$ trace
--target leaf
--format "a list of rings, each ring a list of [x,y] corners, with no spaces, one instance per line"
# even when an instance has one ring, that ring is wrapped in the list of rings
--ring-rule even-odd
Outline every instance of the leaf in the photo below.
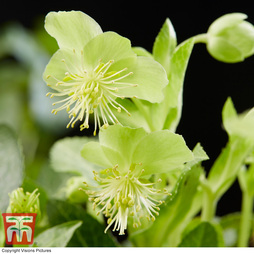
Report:
[[[215,228],[211,223],[205,222],[201,222],[199,225],[186,235],[180,244],[179,247],[219,247],[219,241],[217,232]]]
[[[208,182],[211,189],[217,198],[219,198],[232,184],[235,180],[238,173],[244,161],[250,152],[252,145],[241,140],[237,139],[233,139],[233,140],[228,142],[227,146],[222,151],[218,158],[217,158],[210,171],[208,177]]]
[[[88,181],[92,181],[93,177],[92,170],[96,169],[94,165],[86,160],[81,156],[81,151],[84,145],[88,142],[94,140],[86,137],[67,137],[56,142],[53,146],[50,151],[50,162],[53,169],[58,172],[70,172],[82,175],[87,178]]]
[[[189,39],[177,47],[172,57],[171,62],[171,68],[169,76],[169,85],[165,90],[166,95],[165,97],[166,105],[169,109],[173,108],[177,108],[177,115],[173,122],[171,118],[170,120],[171,124],[172,125],[168,126],[167,122],[164,123],[164,127],[171,127],[169,128],[175,130],[177,126],[181,116],[182,106],[182,96],[184,79],[187,67],[189,60],[194,44],[193,39]],[[170,110],[169,112],[168,114],[170,114]]]
[[[19,220],[13,217],[8,219],[9,220],[13,220],[17,221]]]
[[[186,167],[189,168],[190,168],[195,165],[201,162],[209,159],[208,155],[206,153],[203,148],[200,144],[201,143],[196,143],[198,144],[194,147],[193,152],[194,159],[186,164]]]
[[[242,114],[237,115],[237,114],[232,101],[230,98],[228,98],[223,108],[222,115],[223,120],[223,124],[229,136],[231,137],[233,136],[247,141],[248,140],[254,144],[254,134],[253,130],[254,128],[254,116],[253,111],[254,109],[249,110],[249,111]]]
[[[68,243],[72,237],[75,231],[82,225],[82,221],[69,221],[53,227],[46,230],[41,233],[35,237],[34,241],[38,247],[66,247]]]
[[[171,244],[167,239],[173,239],[178,232],[179,228],[183,227],[182,223],[186,223],[185,221],[192,206],[199,183],[199,179],[201,174],[201,171],[199,167],[193,167],[189,170],[183,172],[175,186],[175,188],[172,193],[172,197],[169,197],[164,206],[162,204],[161,208],[160,213],[151,227],[144,231],[135,233],[131,236],[131,240],[135,246],[149,246],[153,247],[170,246],[176,247],[175,244]],[[179,236],[178,242],[180,239],[180,234]]]
[[[12,192],[12,191],[20,186],[23,180],[23,170],[24,166],[22,150],[20,145],[15,134],[10,128],[5,125],[0,125],[0,177],[1,181],[0,190],[1,195],[0,196],[0,210],[5,211],[7,207],[9,202],[9,198],[8,193]]]
[[[105,227],[98,222],[97,220],[92,217],[80,206],[57,200],[50,200],[48,204],[47,211],[48,216],[50,225],[54,226],[61,223],[66,222],[73,220],[79,220],[83,222],[82,226],[76,230],[73,236],[68,245],[70,247],[107,247],[112,246],[110,247],[116,246],[114,242],[111,238],[108,233],[106,235],[104,232]]]
[[[170,20],[167,18],[164,23],[154,43],[153,48],[153,53],[154,59],[160,63],[165,69],[167,73],[168,74],[169,74],[170,68],[170,60],[177,43],[176,38],[176,34],[174,30],[173,26]]]
[[[165,97],[162,103],[158,104],[153,104],[151,113],[156,116],[153,120],[156,124],[157,130],[162,129],[169,129],[175,131],[181,117],[182,105],[182,99],[183,87],[184,79],[188,63],[193,47],[194,43],[194,39],[190,39],[177,46],[171,59],[170,66],[170,72],[168,76],[169,82],[167,86],[164,90],[164,95]]]

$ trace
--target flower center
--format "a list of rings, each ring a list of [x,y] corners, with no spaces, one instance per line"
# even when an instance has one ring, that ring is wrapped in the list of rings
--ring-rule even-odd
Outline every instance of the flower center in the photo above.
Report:
[[[89,115],[94,114],[95,131],[93,135],[96,135],[97,124],[101,128],[100,116],[104,127],[108,126],[110,120],[114,124],[119,123],[111,108],[115,108],[120,113],[123,109],[129,116],[130,114],[121,104],[116,101],[117,98],[125,98],[119,91],[121,89],[138,86],[136,84],[132,84],[124,81],[125,78],[133,74],[132,72],[128,72],[126,67],[119,71],[108,71],[114,62],[114,60],[111,60],[106,63],[99,62],[97,66],[92,70],[86,70],[83,63],[81,64],[82,68],[76,68],[74,73],[63,58],[62,62],[65,64],[66,71],[64,77],[61,81],[50,75],[46,78],[54,78],[57,82],[53,89],[59,92],[57,93],[49,93],[46,95],[51,95],[51,98],[55,96],[65,96],[65,99],[53,103],[54,106],[59,103],[63,103],[63,105],[56,109],[52,110],[52,113],[56,113],[62,109],[66,109],[71,119],[66,127],[73,127],[78,120],[84,121],[79,128],[82,130],[89,127]]]
[[[162,205],[163,201],[155,199],[154,196],[161,196],[161,190],[153,188],[154,183],[146,182],[140,178],[144,171],[145,170],[137,170],[137,164],[134,164],[126,175],[121,175],[117,169],[118,166],[100,172],[101,177],[97,172],[94,172],[95,180],[101,184],[96,187],[91,187],[86,184],[86,188],[85,192],[90,196],[89,200],[93,202],[93,207],[94,209],[99,206],[101,207],[97,214],[103,213],[108,219],[107,221],[108,225],[105,232],[114,224],[113,231],[117,230],[121,236],[127,228],[127,222],[129,215],[133,220],[133,227],[137,227],[141,225],[140,218],[145,217],[149,220],[155,221],[155,215],[159,215],[160,208],[157,206]],[[164,194],[168,194],[166,191]]]

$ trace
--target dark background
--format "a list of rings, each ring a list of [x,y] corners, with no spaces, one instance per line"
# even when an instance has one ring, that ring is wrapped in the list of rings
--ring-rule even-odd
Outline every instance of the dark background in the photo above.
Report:
[[[81,10],[95,19],[101,26],[104,31],[112,30],[130,39],[133,46],[141,46],[151,51],[154,40],[166,17],[170,17],[175,29],[179,43],[194,35],[206,32],[210,24],[217,18],[224,14],[234,12],[242,12],[248,14],[248,21],[254,24],[254,1],[204,1],[200,2],[190,1],[142,1],[138,2],[122,1],[84,1],[53,2],[40,1],[18,2],[5,1],[1,3],[0,24],[9,21],[17,21],[31,29],[38,17],[44,17],[49,11],[68,10]],[[186,75],[184,89],[184,102],[182,119],[177,132],[183,135],[190,148],[200,141],[211,160],[203,164],[209,169],[227,142],[227,136],[222,127],[221,120],[221,110],[228,96],[231,96],[239,113],[254,106],[254,56],[241,63],[233,64],[227,64],[215,61],[207,52],[204,44],[197,44],[194,49],[189,64]],[[219,204],[217,213],[220,215],[240,210],[241,196],[237,182],[222,199]]]

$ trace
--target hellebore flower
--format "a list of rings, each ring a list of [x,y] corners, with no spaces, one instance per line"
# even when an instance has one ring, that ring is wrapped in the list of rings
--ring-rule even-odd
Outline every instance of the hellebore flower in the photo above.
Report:
[[[46,16],[45,27],[48,33],[56,39],[60,48],[52,57],[44,72],[44,80],[49,86],[57,92],[48,94],[52,97],[56,96],[65,97],[54,104],[62,103],[62,105],[51,112],[55,114],[62,109],[66,109],[71,119],[66,127],[74,127],[75,123],[79,120],[83,122],[80,126],[81,130],[89,127],[89,119],[92,114],[94,118],[94,136],[97,128],[103,126],[107,127],[110,123],[114,124],[119,123],[112,109],[129,113],[117,99],[132,98],[137,98],[149,101],[153,103],[162,101],[163,97],[162,89],[168,84],[166,73],[162,66],[154,60],[150,58],[137,56],[132,50],[131,45],[129,40],[113,32],[107,32],[103,33],[99,25],[89,16],[81,12],[75,11],[69,12],[51,12]]]
[[[164,202],[163,199],[168,192],[165,190],[159,190],[155,188],[155,182],[149,181],[153,175],[181,169],[184,163],[193,159],[192,153],[186,145],[182,137],[167,130],[159,131],[148,134],[142,128],[136,129],[115,125],[102,130],[99,134],[99,142],[90,142],[84,145],[81,154],[85,159],[103,168],[100,172],[94,172],[94,179],[98,182],[98,186],[91,186],[90,183],[85,183],[85,191],[93,203],[94,208],[99,207],[98,214],[102,212],[108,219],[107,221],[108,225],[105,230],[105,232],[114,224],[113,231],[117,230],[121,236],[127,228],[127,224],[131,219],[133,227],[138,227],[141,223],[141,218],[146,218],[153,221],[155,220],[155,215],[159,215],[160,205]]]
[[[10,198],[10,202],[8,207],[7,209],[7,213],[37,213],[37,220],[40,216],[40,210],[39,193],[35,193],[39,190],[35,189],[32,193],[26,192],[25,194],[23,188],[19,188],[15,190],[10,194],[9,193]]]
[[[242,61],[246,58],[250,56],[254,53],[254,28],[252,24],[246,21],[247,15],[240,13],[233,13],[231,14],[227,14],[215,20],[209,28],[207,34],[207,49],[210,54],[217,60],[229,63],[233,63]]]

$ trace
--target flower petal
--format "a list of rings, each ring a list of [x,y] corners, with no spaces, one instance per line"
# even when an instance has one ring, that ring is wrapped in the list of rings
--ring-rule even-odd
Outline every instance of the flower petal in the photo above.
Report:
[[[133,154],[133,159],[131,160],[135,163],[139,163],[142,162],[142,166],[145,170],[143,175],[148,175],[152,174],[168,172],[172,170],[180,168],[185,162],[193,160],[193,154],[186,145],[184,140],[181,136],[171,132],[167,130],[152,132],[143,139],[141,141],[137,146]]]
[[[74,53],[72,50],[68,49],[59,49],[52,57],[46,68],[44,72],[43,77],[46,83],[50,85],[53,88],[56,84],[59,81],[57,80],[62,81],[66,75],[64,74],[67,72],[78,74],[82,71],[81,68],[82,64],[81,63],[81,59],[79,55]]]
[[[101,60],[102,63],[106,63],[112,60],[117,61],[121,59],[131,57],[135,57],[136,55],[132,50],[130,41],[126,38],[121,36],[116,33],[112,32],[106,32],[99,35],[92,39],[84,48],[84,62],[86,67],[90,66],[91,69],[94,69],[98,65]]]
[[[102,167],[107,168],[112,167],[112,165],[107,158],[104,153],[102,148],[98,142],[88,142],[90,143],[85,144],[81,151],[81,156],[86,159],[86,160],[95,164]]]
[[[115,161],[119,166],[119,172],[128,171],[132,163],[132,159],[133,153],[136,148],[137,144],[147,135],[143,128],[134,129],[127,127],[123,127],[119,125],[113,125],[115,126],[110,126],[106,129],[101,129],[99,136],[100,142],[107,156],[110,161]],[[119,162],[115,159],[117,152],[121,157]],[[110,153],[109,149],[115,151],[116,153]]]
[[[102,33],[101,29],[97,22],[89,16],[84,13],[79,11],[75,11],[65,12],[59,11],[61,12],[51,12],[46,16],[45,23],[45,28],[50,35],[56,39],[60,48],[65,48],[74,49],[78,51],[82,50],[86,43],[96,36]]]
[[[120,70],[124,68],[128,68],[128,72],[132,72],[134,74],[128,76],[121,81],[127,83],[138,85],[135,87],[128,87],[120,89],[119,90],[118,94],[124,97],[135,97],[149,101],[153,103],[160,102],[163,100],[164,97],[162,89],[168,84],[168,80],[166,72],[162,66],[156,61],[149,57],[145,57],[139,56],[134,62],[132,58],[122,60],[112,65],[112,70],[114,69],[115,71]]]

